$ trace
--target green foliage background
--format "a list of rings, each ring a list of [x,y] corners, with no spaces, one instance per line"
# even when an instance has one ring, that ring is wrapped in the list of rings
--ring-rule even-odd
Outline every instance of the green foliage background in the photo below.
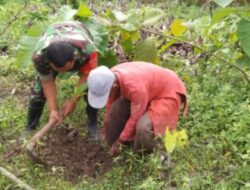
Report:
[[[0,43],[0,139],[0,166],[4,166],[30,185],[37,189],[207,189],[250,189],[250,86],[247,78],[250,74],[250,64],[249,59],[250,45],[249,36],[250,10],[248,5],[240,1],[224,1],[224,5],[217,1],[209,1],[210,3],[199,1],[108,1],[84,1],[83,5],[81,1],[40,1],[30,1],[22,12],[15,18],[15,14],[24,7],[24,1],[0,1],[0,32],[5,30],[11,20],[15,19],[1,36]],[[178,125],[178,129],[186,128],[189,138],[189,145],[183,149],[177,149],[172,153],[170,163],[165,161],[165,151],[161,149],[148,156],[138,157],[129,150],[124,150],[123,154],[115,159],[115,166],[110,172],[93,182],[83,178],[79,184],[72,184],[66,181],[55,171],[48,171],[41,166],[32,164],[26,154],[22,152],[16,155],[7,163],[5,155],[19,147],[18,140],[24,128],[26,120],[27,102],[29,95],[29,89],[32,84],[34,70],[30,61],[30,55],[37,38],[50,23],[61,20],[73,19],[74,18],[88,23],[97,42],[100,55],[100,62],[111,66],[121,61],[134,60],[143,60],[150,61],[173,70],[178,73],[187,86],[189,105],[189,115],[185,118],[181,117]],[[83,110],[84,105],[82,101],[77,109],[66,121],[72,125],[77,127],[85,134],[84,122],[85,114]],[[59,80],[59,103],[63,103],[64,97],[73,92],[74,78]],[[180,36],[174,36],[171,30],[171,23],[177,18],[181,20],[185,30]],[[19,189],[10,180],[0,175],[0,189]],[[47,109],[41,121],[41,125],[47,121]],[[96,26],[93,22],[101,23]],[[100,125],[103,123],[100,117]]]

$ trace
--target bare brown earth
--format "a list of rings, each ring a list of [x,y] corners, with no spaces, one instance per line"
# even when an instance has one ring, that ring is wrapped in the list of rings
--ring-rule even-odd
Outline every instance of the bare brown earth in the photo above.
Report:
[[[93,179],[102,175],[106,172],[112,168],[112,157],[108,154],[108,150],[99,143],[95,143],[90,140],[86,137],[82,136],[77,129],[69,127],[65,125],[50,131],[43,144],[38,147],[37,152],[40,158],[45,162],[49,169],[50,169],[63,174],[68,181],[76,182],[80,177],[85,176],[90,179]]]

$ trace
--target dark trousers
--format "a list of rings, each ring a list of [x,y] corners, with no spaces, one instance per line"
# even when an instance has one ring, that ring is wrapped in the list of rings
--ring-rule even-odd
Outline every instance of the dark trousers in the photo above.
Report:
[[[110,109],[108,125],[107,132],[106,141],[107,139],[107,144],[110,146],[118,139],[121,133],[124,129],[126,123],[130,116],[130,107],[131,103],[127,100],[121,97],[120,97],[113,103]],[[133,147],[136,152],[148,152],[148,153],[152,152],[156,144],[154,137],[151,118],[149,116],[147,112],[145,112],[139,119],[136,124],[136,130],[135,137],[133,143]]]

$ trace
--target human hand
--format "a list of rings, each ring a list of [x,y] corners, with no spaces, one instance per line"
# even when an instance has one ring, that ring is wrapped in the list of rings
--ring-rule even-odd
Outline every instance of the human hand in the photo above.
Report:
[[[75,107],[76,103],[76,101],[72,99],[70,100],[69,100],[65,102],[64,103],[61,109],[62,116],[65,117],[71,113],[72,113]]]
[[[52,110],[51,112],[50,110],[49,122],[55,123],[55,125],[58,125],[63,119],[63,118],[57,110]]]
[[[121,148],[121,142],[118,140],[114,142],[111,148],[111,155],[114,156],[118,156],[120,154],[122,146]]]

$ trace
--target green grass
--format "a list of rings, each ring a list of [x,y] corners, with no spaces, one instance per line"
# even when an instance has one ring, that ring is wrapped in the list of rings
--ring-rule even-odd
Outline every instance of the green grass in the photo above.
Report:
[[[175,150],[171,157],[171,165],[163,161],[160,150],[151,155],[143,157],[137,157],[132,151],[127,149],[118,157],[114,159],[115,163],[114,168],[103,176],[94,181],[89,181],[83,177],[78,184],[73,184],[67,181],[55,171],[48,171],[40,165],[34,165],[24,151],[14,155],[11,160],[5,157],[7,153],[24,145],[18,145],[18,139],[22,133],[26,122],[27,104],[29,96],[29,90],[32,83],[34,71],[32,66],[24,69],[17,68],[15,61],[16,54],[15,46],[11,46],[9,56],[0,55],[0,165],[6,168],[35,189],[46,190],[94,189],[98,190],[119,189],[151,190],[166,189],[205,189],[232,190],[236,189],[245,190],[250,189],[250,86],[239,72],[213,59],[206,61],[202,59],[195,65],[187,64],[189,57],[185,58],[180,56],[168,57],[163,65],[177,72],[184,81],[187,87],[189,104],[189,115],[185,118],[181,117],[178,125],[179,129],[186,128],[189,138],[189,145],[185,148]],[[84,131],[85,120],[84,103],[82,100],[76,110],[66,121],[72,125]],[[185,15],[189,18],[197,17],[199,12],[194,5],[189,9],[182,6],[174,6],[170,15],[176,13],[181,16]],[[64,97],[68,97],[74,84],[73,80],[66,81],[62,80],[59,84],[59,102],[62,102]],[[19,189],[15,184],[0,174],[0,189],[8,190]],[[26,31],[22,29],[14,36],[4,36],[12,43]],[[48,112],[47,107],[42,117],[41,126],[45,124]],[[227,42],[222,29],[220,28],[220,38]],[[23,17],[15,24],[20,26],[27,17]],[[17,4],[7,6],[18,8]],[[99,124],[103,123],[101,116]]]

